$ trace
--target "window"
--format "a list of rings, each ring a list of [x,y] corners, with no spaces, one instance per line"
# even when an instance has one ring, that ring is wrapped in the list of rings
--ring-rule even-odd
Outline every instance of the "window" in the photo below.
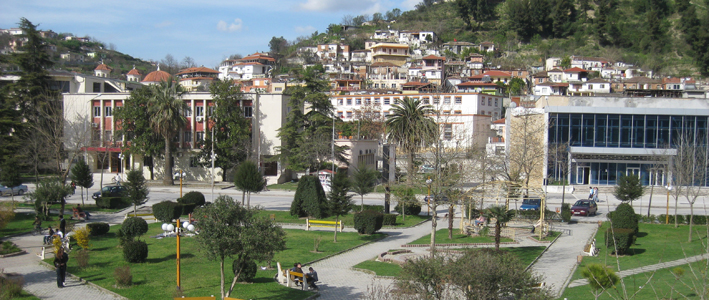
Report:
[[[496,111],[494,114],[494,119],[497,120],[498,118],[498,114]]]
[[[483,109],[481,112],[482,115],[485,115],[485,111]]]
[[[481,103],[479,104],[484,105],[485,103],[485,97],[481,97]]]
[[[352,112],[351,111],[347,111],[346,114],[347,118],[352,118]]]
[[[105,107],[104,108],[105,113],[104,116],[107,117],[111,117],[112,115],[112,108],[113,107],[107,106]]]
[[[344,99],[341,98],[337,100],[337,104],[339,105],[343,105],[343,103]]]
[[[185,132],[184,133],[184,140],[182,140],[186,143],[191,143],[192,141],[192,133],[191,131],[187,131]]]
[[[444,97],[444,104],[451,104],[451,101],[450,97]]]
[[[351,98],[347,98],[346,103],[348,106],[352,105],[352,100]]]
[[[389,105],[390,103],[390,98],[384,98],[384,103],[382,104],[386,105]]]
[[[101,83],[98,82],[94,82],[93,85],[93,92],[96,93],[101,93]]]
[[[365,105],[370,105],[371,103],[371,98],[365,98]]]
[[[450,115],[451,113],[451,111],[449,110],[444,110],[444,115]]]
[[[589,90],[592,90],[593,88],[593,84],[589,84]]]
[[[342,111],[339,111],[337,112],[338,118],[343,118],[344,115]]]
[[[196,132],[195,136],[196,138],[196,142],[202,142],[204,141],[204,137],[205,133],[203,132]]]
[[[492,102],[491,98],[489,98],[487,104],[488,106],[492,106]]]
[[[498,99],[495,99],[494,104],[495,107],[498,107]]]
[[[196,112],[196,116],[199,117],[203,117],[204,115],[204,107],[202,106],[198,106],[196,107],[195,108]]]
[[[460,110],[456,110],[455,109],[454,114],[458,115],[462,114],[462,111]]]
[[[380,103],[380,98],[374,98],[374,101],[375,105],[381,104]]]
[[[185,117],[190,117],[192,116],[192,112],[191,109],[187,108],[188,109],[185,109],[183,113]]]
[[[430,101],[429,97],[425,97],[424,99],[423,97],[423,103],[426,104],[430,104],[430,102],[428,101]],[[436,96],[433,100],[434,105],[435,104],[438,104],[438,100],[439,101],[437,97]]]
[[[392,83],[392,86],[391,86],[394,90],[396,87],[396,83]]]
[[[444,127],[444,139],[447,140],[451,140],[452,138],[452,124],[445,124]]]
[[[604,84],[600,84],[600,89],[604,89],[605,87],[605,85]]]
[[[212,116],[214,115],[214,111],[215,107],[213,106],[208,106],[207,108],[207,112],[208,116]]]
[[[249,106],[245,106],[247,107],[244,107],[244,116],[248,118],[252,117],[253,113],[253,107]]]
[[[282,88],[280,87],[275,87],[274,91],[275,90],[277,92],[281,92],[282,90]]]
[[[462,96],[456,96],[455,99],[455,104],[462,104]]]
[[[362,99],[360,98],[356,98],[355,101],[355,105],[361,105],[362,103]]]
[[[374,86],[374,88],[379,88],[379,84],[377,83],[375,83]]]
[[[104,140],[107,141],[111,141],[113,140],[112,136],[112,132],[111,130],[107,130],[105,131],[104,132]]]
[[[96,117],[100,117],[101,115],[101,107],[99,106],[94,106],[93,109],[93,116]]]

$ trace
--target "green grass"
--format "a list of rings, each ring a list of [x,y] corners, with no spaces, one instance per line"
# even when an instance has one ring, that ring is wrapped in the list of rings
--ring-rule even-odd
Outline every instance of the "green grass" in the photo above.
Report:
[[[127,205],[121,208],[111,209],[104,208],[100,208],[94,204],[86,204],[81,206],[83,211],[94,212],[103,212],[112,213],[116,212],[121,211],[128,207],[132,205]],[[65,214],[72,214],[72,208],[76,206],[75,204],[65,204]],[[30,208],[34,209],[34,204],[20,203],[16,206],[23,208]],[[50,207],[51,210],[60,210],[61,206],[60,204],[52,204]],[[92,198],[90,201],[94,201]]]
[[[15,214],[15,216],[12,221],[10,221],[6,227],[0,230],[0,238],[10,235],[22,234],[31,232],[34,227],[32,224],[34,222],[35,212],[20,212]],[[50,214],[50,220],[42,221],[42,227],[45,231],[49,225],[56,229],[59,225],[59,217],[55,214]],[[76,221],[65,218],[67,222],[67,228],[72,224],[76,223]]]
[[[289,211],[281,211],[265,210],[258,213],[261,215],[266,216],[275,215],[275,222],[280,223],[305,224],[306,222],[305,218],[300,219],[300,218],[290,215]],[[414,216],[407,215],[404,221],[401,216],[397,216],[397,222],[395,227],[408,227],[413,226],[423,221],[430,219],[430,217],[418,215]],[[354,216],[351,212],[350,214],[343,216],[339,216],[345,226],[350,227],[354,227]],[[321,220],[334,221],[335,219],[335,215]]]
[[[115,281],[113,274],[116,267],[128,265],[123,259],[121,249],[117,247],[118,241],[115,235],[120,226],[113,226],[107,235],[100,237],[92,237],[89,267],[83,270],[78,268],[75,260],[69,259],[68,271],[89,281],[131,299],[164,299],[172,296],[175,289],[176,281],[175,254],[176,242],[174,238],[157,239],[149,238],[162,232],[159,223],[149,224],[149,232],[142,238],[149,246],[148,262],[140,264],[130,264],[134,285],[129,288],[118,289],[114,287]],[[294,230],[287,230],[287,250],[277,253],[273,261],[274,268],[277,261],[285,268],[296,262],[303,263],[327,256],[382,237],[384,235],[361,236],[356,233],[338,233],[338,243],[332,243],[333,233],[329,232]],[[219,295],[219,262],[207,260],[194,238],[186,237],[181,240],[181,277],[184,296],[189,297]],[[231,297],[246,299],[305,299],[313,293],[281,286],[272,279],[277,270],[263,271],[259,269],[253,284],[237,284]],[[312,253],[315,237],[321,237],[319,253]],[[232,260],[228,258],[225,264],[227,273],[231,268]],[[265,266],[262,261],[258,266]],[[226,278],[229,284],[232,279]]]
[[[599,255],[592,257],[585,257],[573,275],[572,280],[582,278],[580,274],[581,270],[590,263],[598,263],[607,265],[617,271],[619,263],[622,270],[632,269],[664,262],[676,260],[704,253],[702,243],[707,241],[707,226],[693,225],[694,231],[692,243],[687,242],[689,229],[689,225],[683,225],[677,228],[672,225],[641,223],[639,233],[635,244],[630,247],[628,254],[617,258],[610,253],[604,244],[604,234],[610,223],[604,222],[602,227],[600,227],[596,235],[596,245],[599,250]]]
[[[401,271],[401,267],[398,264],[385,262],[380,262],[373,260],[368,260],[353,266],[356,268],[364,269],[372,271],[377,275],[382,276],[398,276]],[[543,251],[547,247],[539,246],[537,247],[532,247],[500,248],[501,251],[509,252],[517,256],[525,267],[531,264]],[[473,249],[474,252],[480,249]]]
[[[9,241],[4,241],[0,246],[0,255],[4,255],[14,253],[19,252],[22,250],[19,248],[13,243]]]
[[[379,276],[398,276],[402,269],[399,265],[394,263],[382,262],[372,260],[368,260],[358,264],[353,267],[355,268],[364,269],[372,271]]]
[[[454,243],[458,244],[479,243],[495,243],[494,236],[478,236],[474,237],[468,236],[464,234],[460,234],[458,229],[454,227],[453,232],[453,239],[448,239],[448,229],[440,229],[436,231],[436,238],[435,240],[437,244],[449,244]],[[409,244],[430,244],[431,237],[430,234],[413,241]],[[513,240],[509,238],[502,237],[500,242],[512,242]]]
[[[541,241],[551,241],[553,240],[560,235],[560,232],[556,231],[551,231],[549,235],[545,237],[542,238]],[[538,241],[540,241],[539,239],[539,235],[533,235],[533,238]]]
[[[678,266],[686,272],[681,278],[687,285],[677,281],[675,276],[671,272],[675,267],[657,270],[655,273],[649,272],[634,275],[622,278],[625,288],[629,296],[640,290],[634,299],[700,299],[696,290],[693,290],[689,287],[694,287],[701,288],[709,284],[706,280],[697,280],[692,274],[689,264]],[[567,288],[559,299],[593,299],[592,291],[589,285],[585,285],[572,288]],[[613,297],[609,296],[607,292],[602,294],[599,299],[620,299],[619,295],[623,290],[623,285],[618,284],[616,288],[609,291]],[[692,263],[691,265],[700,277],[708,272],[706,261]],[[646,284],[651,275],[650,285]],[[645,287],[640,289],[641,285]]]
[[[11,298],[14,300],[39,300],[41,299],[33,295],[28,292],[23,290],[19,296]]]
[[[268,189],[273,190],[280,190],[293,191],[297,190],[298,183],[296,182],[285,182],[287,183],[279,184],[268,185]]]

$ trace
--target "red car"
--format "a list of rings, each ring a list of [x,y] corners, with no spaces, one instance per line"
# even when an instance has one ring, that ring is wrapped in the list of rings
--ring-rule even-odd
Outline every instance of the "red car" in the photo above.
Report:
[[[591,200],[579,200],[571,207],[571,211],[573,215],[581,215],[585,216],[596,215],[597,211],[597,205],[595,201]]]

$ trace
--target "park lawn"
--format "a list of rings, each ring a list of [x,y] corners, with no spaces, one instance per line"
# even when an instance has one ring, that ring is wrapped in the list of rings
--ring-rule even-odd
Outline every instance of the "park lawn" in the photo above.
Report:
[[[368,260],[353,266],[356,268],[364,269],[372,271],[379,276],[398,276],[402,269],[398,264],[385,262],[381,262],[373,260]],[[508,247],[500,248],[501,251],[509,252],[518,257],[524,266],[528,266],[543,252],[546,247],[542,246],[536,247]],[[471,251],[477,251],[481,248],[475,248]]]
[[[24,290],[22,290],[20,295],[11,299],[16,300],[39,300],[41,299],[37,297]]]
[[[110,209],[106,208],[100,208],[94,204],[86,204],[82,206],[82,210],[90,212],[103,212],[112,213],[116,212],[121,211],[128,207],[132,205],[127,205],[121,208]],[[73,214],[72,209],[76,204],[65,204],[65,214],[69,215]],[[30,208],[34,209],[34,204],[24,203],[19,203],[18,207]],[[59,210],[62,206],[59,204],[53,204],[50,206],[50,210]],[[96,201],[91,199],[90,201]]]
[[[639,232],[635,244],[630,247],[629,253],[616,259],[604,245],[604,233],[609,227],[609,222],[604,222],[595,236],[597,246],[599,250],[599,255],[592,257],[584,257],[574,274],[572,280],[583,278],[580,274],[582,269],[592,262],[607,265],[617,272],[619,262],[621,270],[633,269],[662,262],[667,262],[704,253],[702,242],[706,242],[707,234],[707,226],[694,225],[693,239],[691,243],[687,242],[689,226],[684,224],[677,228],[672,225],[640,223]]]
[[[13,220],[8,223],[6,227],[0,230],[0,238],[10,235],[22,234],[26,233],[30,233],[34,227],[32,224],[34,222],[35,212],[16,212]],[[46,231],[47,226],[51,226],[56,229],[59,225],[59,217],[55,214],[50,214],[50,220],[42,221],[42,228]],[[76,223],[76,221],[65,218],[68,228],[72,224]]]
[[[115,234],[121,226],[112,226],[108,234],[101,237],[92,237],[89,267],[82,270],[77,267],[76,260],[70,258],[67,271],[130,299],[164,299],[174,296],[176,281],[176,240],[172,238],[158,239],[148,237],[157,235],[162,232],[160,223],[149,224],[149,232],[141,238],[149,247],[149,255],[146,263],[132,264],[125,262]],[[287,250],[277,253],[273,261],[273,267],[278,261],[285,268],[296,262],[304,263],[336,253],[384,236],[380,234],[369,236],[362,236],[356,233],[338,233],[338,243],[332,243],[333,232],[308,232],[301,230],[287,230]],[[194,238],[186,237],[181,239],[181,281],[185,297],[220,295],[219,284],[219,262],[207,260],[206,253],[200,252],[200,247]],[[276,270],[263,271],[259,268],[254,283],[236,285],[232,297],[246,299],[303,299],[310,297],[312,293],[281,286],[273,280]],[[130,265],[134,286],[127,288],[116,288],[113,274],[116,267]],[[314,240],[318,235],[322,238],[319,249],[321,253],[312,253]],[[231,270],[232,259],[225,261],[225,273]],[[231,285],[231,279],[227,277],[225,285]],[[262,261],[259,266],[266,265]]]
[[[453,230],[453,239],[448,239],[448,229],[440,229],[436,231],[436,237],[435,242],[438,244],[458,244],[481,243],[494,243],[495,241],[494,236],[480,236],[472,237],[464,234],[460,234],[459,229],[455,228]],[[429,234],[408,244],[430,244],[431,235]],[[509,238],[501,237],[501,242],[513,242],[513,240]]]
[[[631,295],[640,290],[634,299],[700,299],[699,295],[702,291],[692,290],[692,287],[700,289],[709,284],[706,280],[698,280],[693,276],[688,264],[678,266],[684,270],[681,280],[688,285],[678,281],[671,271],[677,267],[666,268],[652,272],[641,273],[623,278],[623,283],[628,294]],[[565,289],[563,295],[558,299],[593,299],[592,290],[589,285],[585,285],[572,288]],[[619,281],[615,289],[610,289],[610,297],[607,292],[602,294],[598,299],[620,299],[619,293],[622,294],[623,288]],[[692,267],[700,278],[709,271],[705,261],[692,263]],[[645,285],[651,275],[652,278],[650,282],[651,286]]]
[[[305,224],[306,222],[305,218],[300,218],[293,216],[291,216],[289,211],[282,211],[264,210],[259,212],[259,215],[269,216],[273,214],[275,217],[275,222],[280,223]],[[414,226],[423,221],[430,219],[428,216],[416,215],[415,216],[409,215],[403,220],[402,216],[398,215],[395,227],[409,227]],[[340,216],[340,219],[346,227],[354,227],[354,215],[351,213],[344,216]],[[335,221],[336,217],[331,215],[330,217],[322,219],[328,221]]]
[[[281,184],[277,184],[267,185],[268,189],[273,190],[278,190],[295,191],[297,190],[298,182],[288,182]]]
[[[534,235],[531,237],[538,241],[550,241],[554,240],[554,239],[560,235],[560,232],[556,231],[551,231],[549,235],[545,237],[544,237],[540,240],[539,237],[539,235]]]

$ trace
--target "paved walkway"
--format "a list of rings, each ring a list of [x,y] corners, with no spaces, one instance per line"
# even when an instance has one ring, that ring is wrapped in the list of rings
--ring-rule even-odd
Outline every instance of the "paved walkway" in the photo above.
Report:
[[[625,277],[638,274],[643,273],[679,266],[707,259],[709,258],[709,252],[704,254],[690,257],[673,261],[640,267],[640,268],[631,269],[618,272],[616,274],[621,277]],[[581,286],[588,284],[588,281],[585,279],[578,279],[571,282],[568,287],[570,288],[574,287]]]

